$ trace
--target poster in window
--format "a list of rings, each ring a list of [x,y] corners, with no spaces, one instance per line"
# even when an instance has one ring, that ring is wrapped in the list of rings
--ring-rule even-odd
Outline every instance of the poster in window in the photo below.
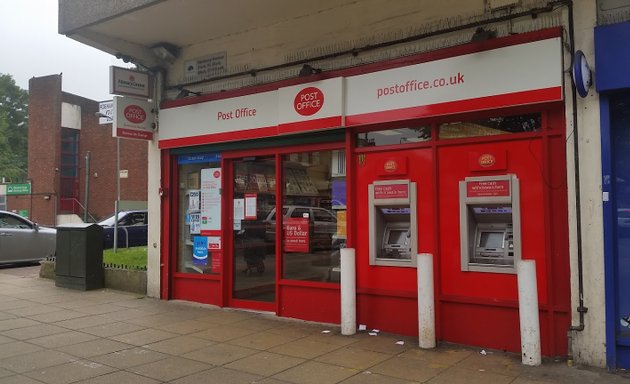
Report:
[[[257,194],[245,194],[245,220],[256,220],[257,218]]]
[[[309,253],[309,218],[284,218],[284,252],[292,252]]]
[[[194,236],[193,247],[193,265],[207,265],[208,259],[208,238],[204,236]]]
[[[188,194],[188,199],[189,197],[188,204],[188,210],[191,211],[198,211],[200,208],[200,190],[190,190]]]
[[[245,199],[233,199],[233,230],[237,230],[237,231],[241,230],[241,223],[245,218]]]
[[[209,168],[201,170],[201,196],[200,200],[201,214],[201,231],[202,235],[206,231],[216,231],[221,230],[221,197],[220,193],[221,185],[221,168]]]
[[[200,218],[200,213],[192,213],[188,215],[190,220],[189,224],[190,228],[190,233],[193,234],[200,234],[201,228],[200,223],[201,225]]]

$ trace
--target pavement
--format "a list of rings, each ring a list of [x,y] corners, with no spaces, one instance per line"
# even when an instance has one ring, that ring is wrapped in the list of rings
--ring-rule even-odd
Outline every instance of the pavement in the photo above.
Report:
[[[417,347],[417,339],[378,332],[372,337],[367,331],[343,337],[338,326],[278,318],[271,314],[221,308],[182,301],[164,301],[110,289],[79,291],[55,287],[54,280],[38,278],[39,266],[22,268],[0,268],[0,383],[79,383],[83,384],[166,383],[261,383],[270,384],[293,383],[395,384],[402,383],[490,384],[567,383],[630,383],[630,379],[622,373],[609,373],[604,370],[578,366],[568,367],[566,362],[546,360],[538,368],[521,365],[520,355],[442,343],[435,350],[422,350]]]

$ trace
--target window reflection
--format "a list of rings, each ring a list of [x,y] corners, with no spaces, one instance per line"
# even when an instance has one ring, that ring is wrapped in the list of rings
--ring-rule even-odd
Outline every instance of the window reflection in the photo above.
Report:
[[[345,245],[346,233],[346,196],[345,159],[342,151],[317,151],[315,152],[294,153],[283,156],[284,192],[282,226],[283,278],[288,279],[316,281],[339,282],[339,270],[340,256],[339,249]],[[268,217],[270,236],[275,237],[276,218],[275,209]]]
[[[378,146],[392,145],[407,144],[427,141],[431,140],[431,126],[421,126],[423,127],[404,128],[400,128],[367,132],[358,134],[357,137],[357,146],[361,147]]]
[[[446,139],[496,135],[509,133],[532,132],[536,132],[540,130],[541,126],[541,113],[534,114],[518,115],[513,116],[493,117],[487,119],[483,119],[463,122],[456,122],[444,123],[439,125],[439,139]]]

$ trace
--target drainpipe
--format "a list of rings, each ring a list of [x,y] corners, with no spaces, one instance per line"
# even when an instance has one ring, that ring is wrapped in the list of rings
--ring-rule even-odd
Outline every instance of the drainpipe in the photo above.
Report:
[[[581,208],[580,179],[579,152],[577,98],[575,89],[572,89],[571,95],[572,105],[572,117],[574,128],[574,160],[575,168],[574,172],[575,192],[576,225],[577,255],[578,281],[578,291],[579,301],[576,309],[579,315],[579,324],[570,326],[568,330],[568,348],[567,365],[573,366],[573,359],[572,348],[574,332],[582,332],[585,328],[585,314],[589,310],[584,304],[583,260],[582,237]],[[568,28],[569,42],[572,55],[575,50],[575,43],[573,13],[573,0],[562,1],[568,7],[569,30]]]

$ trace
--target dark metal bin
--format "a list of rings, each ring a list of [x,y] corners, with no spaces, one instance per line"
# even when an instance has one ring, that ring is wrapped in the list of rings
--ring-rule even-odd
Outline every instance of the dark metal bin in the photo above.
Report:
[[[87,290],[103,288],[104,284],[103,257],[103,228],[96,224],[89,223],[87,224],[70,224],[57,226],[56,247],[55,286],[81,290]]]

